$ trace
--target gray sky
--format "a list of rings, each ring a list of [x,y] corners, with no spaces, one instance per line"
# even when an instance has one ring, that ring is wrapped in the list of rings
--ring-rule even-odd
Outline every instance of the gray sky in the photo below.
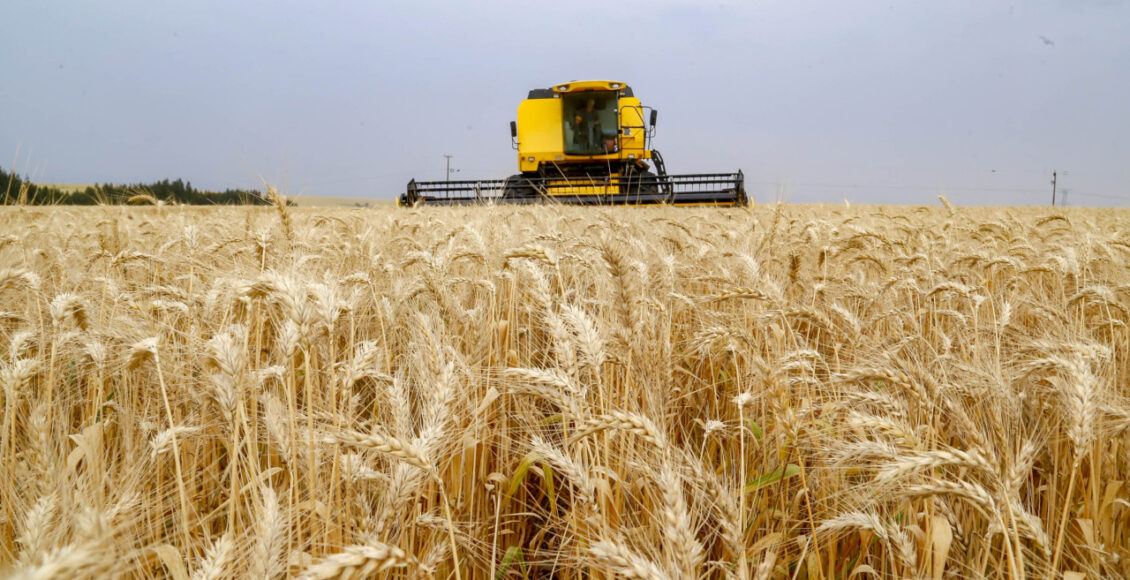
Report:
[[[0,58],[0,163],[45,183],[133,182],[182,177],[203,188],[259,187],[261,177],[293,194],[394,197],[410,178],[443,179],[445,153],[452,153],[457,178],[499,178],[518,170],[507,127],[526,91],[574,79],[615,79],[631,84],[642,101],[660,110],[657,140],[671,173],[745,170],[748,190],[760,201],[935,204],[938,193],[959,204],[1044,204],[1050,201],[1050,174],[1057,169],[1071,205],[1130,206],[1130,3],[1116,0],[947,1],[917,2],[621,0],[617,2],[429,2],[129,1],[101,2],[11,0],[5,4]]]

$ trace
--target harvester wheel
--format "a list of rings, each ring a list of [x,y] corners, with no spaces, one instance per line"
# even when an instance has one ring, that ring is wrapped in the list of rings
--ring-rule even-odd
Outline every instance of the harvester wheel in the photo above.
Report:
[[[633,196],[649,196],[659,193],[659,184],[658,177],[654,172],[632,168],[626,171],[622,181],[621,192]]]
[[[529,198],[536,197],[536,190],[523,175],[513,175],[506,178],[503,185],[502,197],[506,199],[523,198]]]
[[[659,187],[658,176],[654,173],[650,171],[644,171],[639,174],[639,193],[644,194],[654,194],[659,193]]]

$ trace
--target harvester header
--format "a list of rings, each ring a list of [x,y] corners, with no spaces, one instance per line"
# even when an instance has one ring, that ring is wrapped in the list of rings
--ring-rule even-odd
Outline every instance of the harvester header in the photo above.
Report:
[[[636,205],[659,204],[690,205],[746,205],[743,172],[675,175],[668,174],[660,152],[651,147],[657,121],[657,111],[642,104],[627,84],[609,80],[589,80],[557,84],[548,89],[533,89],[518,106],[517,120],[511,122],[512,147],[517,150],[519,173],[504,179],[418,182],[412,179],[398,201],[399,205],[459,205],[493,203],[555,203],[589,205]]]

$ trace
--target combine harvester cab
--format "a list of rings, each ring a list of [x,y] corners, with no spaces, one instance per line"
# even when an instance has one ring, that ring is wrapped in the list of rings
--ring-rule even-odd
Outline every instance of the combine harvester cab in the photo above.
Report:
[[[516,122],[511,122],[512,144],[518,152],[519,173],[503,179],[409,182],[405,193],[398,197],[399,206],[552,203],[576,205],[707,205],[734,206],[748,204],[742,172],[674,175],[667,174],[660,151],[650,148],[657,120],[657,110],[642,105],[629,86],[615,81],[575,81],[557,85],[549,89],[533,89],[518,107]]]

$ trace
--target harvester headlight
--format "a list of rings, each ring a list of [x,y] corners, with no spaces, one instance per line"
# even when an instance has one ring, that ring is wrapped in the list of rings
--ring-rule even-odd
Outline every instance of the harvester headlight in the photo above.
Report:
[[[619,89],[621,86],[621,84],[619,83],[612,83],[608,86],[613,89]]]
[[[562,92],[568,91],[569,87],[569,85],[559,85],[558,88],[559,91]]]
[[[531,162],[535,161],[535,157],[531,156],[526,159],[530,162]]]
[[[630,159],[634,159],[635,158],[635,154],[628,154],[628,156],[626,156]]]

